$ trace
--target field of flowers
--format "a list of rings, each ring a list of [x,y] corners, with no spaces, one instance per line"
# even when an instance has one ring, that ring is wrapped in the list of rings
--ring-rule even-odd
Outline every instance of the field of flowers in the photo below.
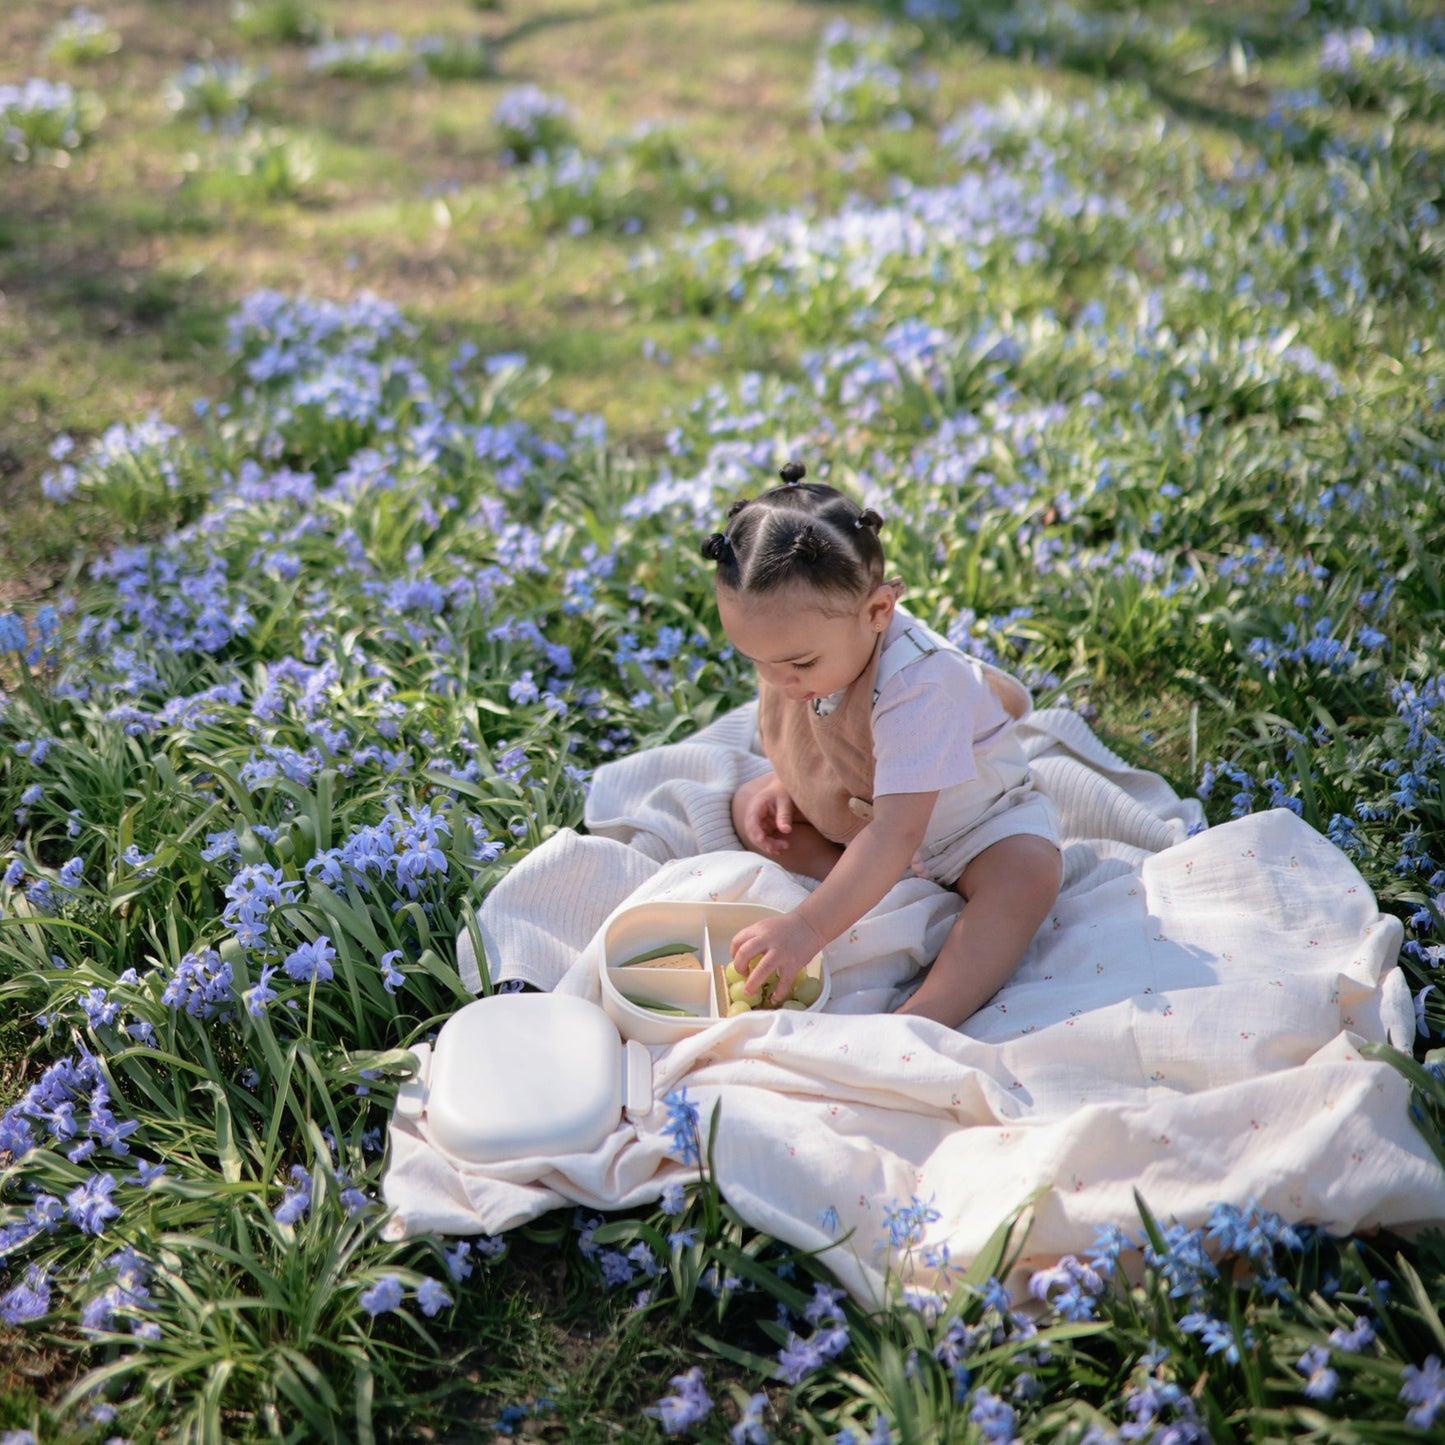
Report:
[[[672,113],[611,130],[585,109],[586,87],[513,69],[492,30],[549,6],[411,6],[406,35],[360,28],[366,7],[244,0],[217,47],[177,60],[149,119],[208,196],[279,226],[307,221],[328,157],[277,99],[322,84],[395,97],[453,87],[487,108],[477,177],[426,194],[428,213],[498,220],[500,243],[605,296],[622,327],[595,355],[560,347],[567,318],[537,310],[555,368],[538,362],[521,323],[450,328],[444,288],[400,304],[316,263],[316,287],[238,289],[208,362],[222,377],[187,413],[118,415],[21,457],[36,574],[54,577],[47,533],[85,551],[67,584],[6,579],[0,658],[0,1441],[630,1439],[901,1441],[1412,1441],[1445,1421],[1445,1233],[1351,1240],[1226,1199],[1203,1231],[1153,1217],[1036,1277],[1029,1301],[999,1286],[1017,1229],[940,1294],[867,1316],[832,1286],[826,1255],[806,1258],[746,1229],[708,1181],[706,1119],[671,1099],[678,1157],[699,1163],[699,1182],[635,1216],[556,1215],[501,1239],[386,1241],[378,1190],[389,1109],[415,1044],[463,1002],[455,943],[484,891],[556,828],[578,825],[591,771],[610,756],[677,738],[751,695],[748,671],[720,645],[697,538],[792,455],[877,509],[915,611],[1090,720],[1112,746],[1206,800],[1212,820],[1286,806],[1332,838],[1401,920],[1420,1034],[1407,1072],[1417,1121],[1445,1163],[1445,988],[1435,982],[1445,950],[1445,21],[1426,0],[1312,0],[1257,6],[914,0],[895,6],[793,6],[797,148],[763,182]],[[40,49],[6,54],[0,91],[0,175],[42,187],[142,121],[104,94],[139,7],[57,13]],[[916,1239],[926,1200],[887,1204],[893,1247]],[[680,48],[707,5],[651,6]]]

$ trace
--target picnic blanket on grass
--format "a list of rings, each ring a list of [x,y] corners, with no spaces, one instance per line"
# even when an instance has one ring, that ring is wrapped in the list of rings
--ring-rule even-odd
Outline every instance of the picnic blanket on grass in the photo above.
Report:
[[[962,900],[922,879],[904,879],[828,953],[833,990],[825,1013],[755,1013],[719,1023],[677,1045],[653,1047],[656,1106],[589,1153],[478,1166],[459,1161],[431,1142],[423,1119],[393,1118],[384,1188],[392,1232],[498,1233],[568,1202],[601,1210],[654,1202],[668,1181],[693,1175],[671,1155],[664,1095],[685,1087],[706,1122],[720,1103],[714,1147],[716,1180],[728,1202],[755,1228],[823,1256],[842,1284],[863,1301],[880,1302],[892,1278],[935,1284],[938,1263],[968,1264],[1009,1214],[1028,1205],[1029,1230],[1016,1277],[1088,1247],[1104,1223],[1137,1232],[1136,1188],[1157,1218],[1200,1226],[1216,1202],[1256,1205],[1342,1234],[1445,1219],[1445,1175],[1407,1117],[1408,1085],[1389,1064],[1361,1056],[1361,1044],[1387,1041],[1408,1050],[1416,1027],[1409,992],[1396,961],[1402,935],[1345,855],[1284,808],[1204,829],[1200,806],[1107,750],[1076,713],[1048,708],[1018,725],[1033,767],[1060,807],[1065,869],[1059,900],[1007,986],[958,1030],[889,1013],[942,943]],[[478,911],[478,930],[493,979],[512,978],[598,1000],[599,931],[617,906],[657,899],[715,899],[794,907],[811,884],[738,847],[728,800],[739,783],[763,770],[750,706],[727,715],[688,740],[625,757],[598,770],[586,809],[587,834],[557,833],[502,879]],[[482,982],[469,935],[462,935],[459,965],[474,989]]]

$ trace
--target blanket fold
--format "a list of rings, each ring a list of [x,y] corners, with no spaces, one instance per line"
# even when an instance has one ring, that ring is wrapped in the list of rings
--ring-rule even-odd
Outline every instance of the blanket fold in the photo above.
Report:
[[[1411,1047],[1414,1011],[1396,960],[1402,936],[1343,853],[1285,809],[1204,829],[1201,807],[1110,752],[1075,713],[1048,708],[1019,724],[1029,759],[1060,807],[1066,870],[1060,898],[1007,986],[959,1030],[891,1014],[945,938],[962,900],[918,878],[906,877],[828,953],[833,992],[824,1014],[756,1014],[721,1022],[677,1045],[653,1048],[656,1106],[585,1155],[468,1166],[434,1145],[422,1120],[393,1119],[384,1194],[393,1211],[390,1232],[496,1233],[569,1201],[599,1210],[644,1205],[686,1172],[669,1154],[664,1095],[684,1086],[706,1122],[718,1102],[717,1184],[749,1224],[797,1246],[820,1249],[847,1289],[873,1303],[904,1278],[930,1282],[973,1258],[1007,1214],[1029,1205],[1031,1224],[1020,1272],[1086,1249],[1102,1224],[1137,1230],[1136,1187],[1157,1217],[1200,1225],[1215,1202],[1249,1202],[1342,1232],[1445,1218],[1445,1175],[1407,1118],[1408,1086],[1395,1070],[1358,1052],[1366,1041]],[[626,757],[599,769],[586,809],[586,835],[567,830],[546,841],[496,886],[476,915],[488,975],[597,999],[601,928],[617,906],[652,899],[724,899],[793,907],[811,884],[738,847],[730,822],[731,791],[767,766],[755,749],[752,708],[742,708],[683,742]],[[458,940],[462,976],[480,990],[483,970],[467,932]]]

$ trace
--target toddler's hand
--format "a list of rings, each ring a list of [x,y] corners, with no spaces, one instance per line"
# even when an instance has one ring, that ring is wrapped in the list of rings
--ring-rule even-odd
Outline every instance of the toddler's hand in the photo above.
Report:
[[[789,847],[788,835],[792,829],[794,817],[794,805],[787,793],[778,784],[774,776],[759,781],[745,797],[742,811],[743,841],[750,850],[776,857]]]
[[[774,997],[784,997],[789,993],[795,980],[824,943],[809,923],[795,911],[749,925],[735,935],[732,942],[732,958],[739,971],[748,971],[746,986],[749,993],[758,993],[769,978],[775,975]]]

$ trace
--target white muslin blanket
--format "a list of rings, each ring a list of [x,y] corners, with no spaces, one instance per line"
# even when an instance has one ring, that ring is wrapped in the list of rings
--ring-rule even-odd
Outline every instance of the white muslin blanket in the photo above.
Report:
[[[391,1235],[497,1233],[568,1202],[603,1210],[654,1202],[668,1181],[692,1176],[670,1155],[663,1096],[684,1087],[706,1123],[718,1103],[714,1161],[722,1194],[754,1228],[815,1250],[856,1297],[877,1303],[899,1279],[939,1285],[939,1261],[968,1265],[1007,1216],[1028,1205],[1028,1235],[1014,1278],[1089,1246],[1101,1224],[1138,1231],[1137,1190],[1157,1218],[1199,1226],[1216,1202],[1257,1205],[1343,1234],[1385,1225],[1402,1229],[1445,1218],[1445,1174],[1407,1117],[1408,1085],[1387,1063],[1362,1057],[1360,1044],[1387,1041],[1408,1050],[1414,1035],[1413,1004],[1396,960],[1402,934],[1345,855],[1285,809],[1203,830],[1200,806],[1107,750],[1074,712],[1044,709],[1019,725],[1034,770],[1059,804],[1066,867],[1060,898],[1008,985],[958,1031],[888,1013],[940,946],[962,901],[923,879],[906,879],[828,952],[833,993],[823,1014],[747,1014],[668,1047],[653,1047],[657,1106],[619,1125],[594,1152],[481,1166],[460,1162],[430,1141],[425,1121],[393,1117],[384,1189]],[[476,920],[491,974],[598,999],[599,929],[617,906],[652,899],[723,899],[793,907],[809,885],[739,846],[728,819],[731,791],[766,766],[754,749],[752,708],[742,708],[685,741],[637,754],[599,768],[587,805],[587,835],[564,830],[539,847],[492,890]],[[462,976],[481,987],[476,957],[466,935],[460,942]]]

